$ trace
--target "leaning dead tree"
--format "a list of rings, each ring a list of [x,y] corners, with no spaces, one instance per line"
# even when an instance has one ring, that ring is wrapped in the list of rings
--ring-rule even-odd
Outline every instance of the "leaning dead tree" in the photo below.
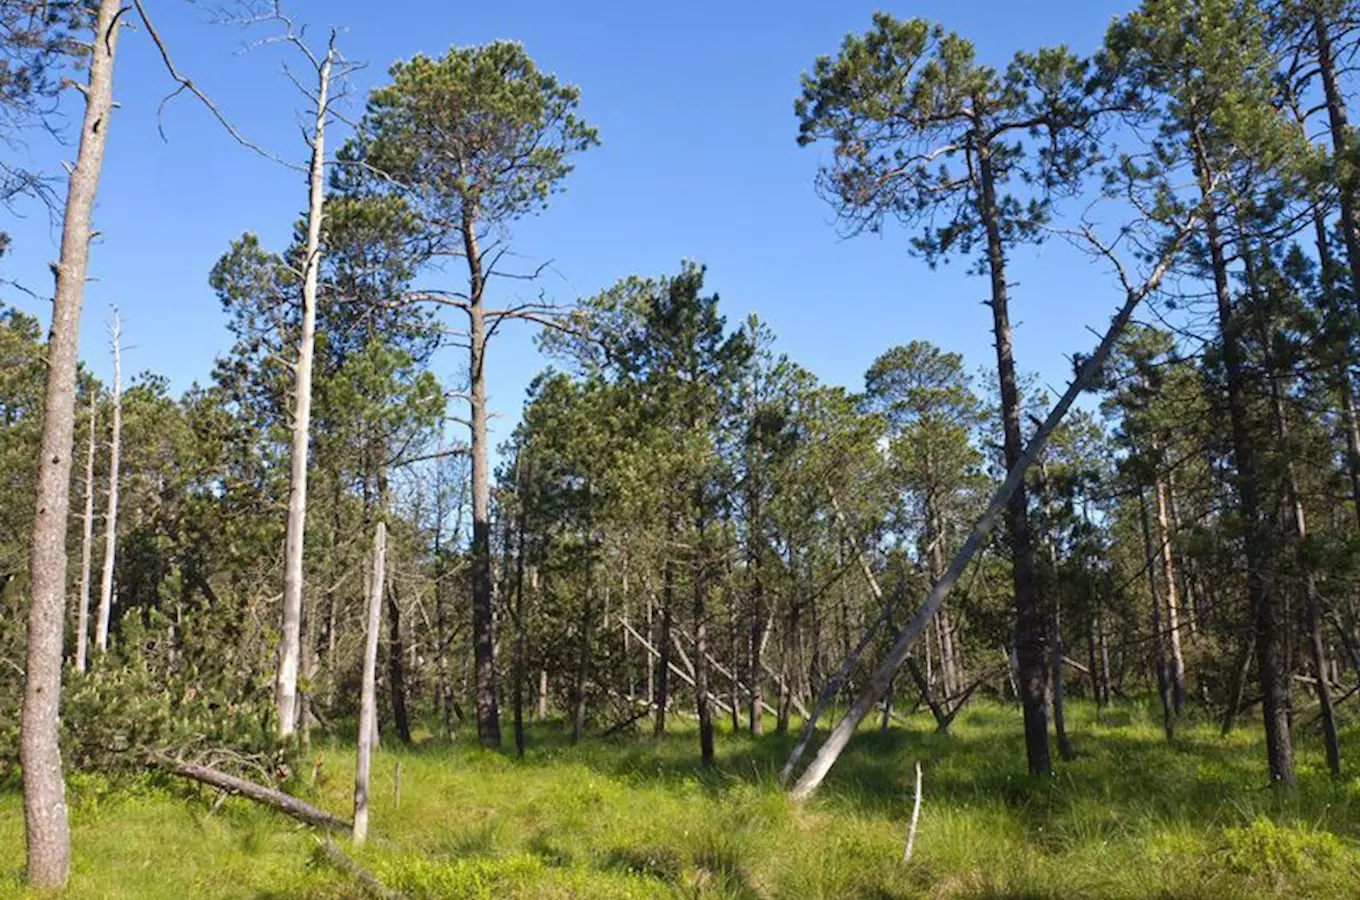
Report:
[[[66,606],[67,533],[74,434],[79,324],[89,258],[92,213],[97,192],[112,108],[113,70],[121,9],[120,0],[100,0],[95,9],[89,51],[87,84],[79,88],[85,102],[77,160],[70,169],[47,352],[47,369],[37,470],[36,505],[29,561],[30,584],[24,698],[19,729],[27,858],[26,879],[36,889],[58,888],[68,880],[70,864],[70,843],[59,740],[59,707]]]
[[[1094,352],[1084,360],[1071,384],[1048,415],[992,497],[986,509],[947,568],[902,631],[859,695],[832,731],[790,793],[795,800],[805,800],[818,789],[866,715],[883,696],[914,642],[938,611],[976,552],[980,549],[1049,438],[1077,398],[1095,380],[1138,305],[1157,288],[1190,232],[1198,225],[1198,211],[1179,224],[1147,279],[1135,286],[1111,248],[1101,242],[1086,228],[1081,235],[1113,265],[1126,297]]]

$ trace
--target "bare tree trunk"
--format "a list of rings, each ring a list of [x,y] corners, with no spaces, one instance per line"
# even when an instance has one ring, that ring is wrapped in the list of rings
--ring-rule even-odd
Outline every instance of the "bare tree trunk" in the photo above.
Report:
[[[1174,711],[1179,715],[1185,702],[1185,665],[1182,647],[1177,579],[1172,542],[1173,538],[1169,518],[1169,489],[1166,476],[1159,470],[1154,477],[1154,494],[1158,535],[1160,546],[1160,560],[1166,605],[1168,646],[1170,650],[1170,670]]]
[[[475,701],[479,741],[485,747],[500,747],[501,740],[496,681],[490,539],[487,413],[484,368],[486,348],[483,263],[475,229],[476,209],[467,209],[464,214],[462,233],[469,272],[470,420],[470,441],[473,530],[471,550],[472,562],[472,618],[475,676]]]
[[[46,350],[47,372],[37,473],[35,515],[29,561],[30,584],[24,693],[20,727],[20,746],[27,857],[26,881],[38,890],[60,888],[69,876],[70,846],[59,738],[59,709],[66,602],[66,539],[74,434],[79,319],[88,264],[92,212],[100,175],[112,101],[113,67],[117,38],[118,0],[100,0],[92,40],[79,151],[70,173],[50,330]]]
[[[308,457],[312,395],[312,382],[321,231],[324,203],[325,131],[332,64],[335,54],[332,46],[318,68],[318,85],[313,132],[310,138],[309,203],[305,249],[301,329],[294,369],[294,403],[290,452],[290,484],[285,538],[284,589],[276,694],[279,734],[286,737],[294,732],[298,720],[297,685],[300,657],[300,632],[304,582],[303,563],[307,500]]]
[[[514,687],[513,702],[513,718],[514,736],[517,756],[522,758],[525,750],[525,736],[523,710],[524,698],[526,627],[524,605],[524,580],[526,561],[525,537],[527,514],[527,498],[526,483],[530,480],[528,467],[523,458],[516,455],[516,476],[519,505],[517,512],[516,533],[515,598],[514,610],[516,633],[513,672]],[[521,464],[525,464],[525,471],[521,475]]]
[[[375,529],[373,552],[373,567],[370,584],[361,687],[360,715],[358,729],[354,805],[353,837],[356,843],[363,843],[367,838],[369,789],[373,736],[376,731],[376,681],[377,657],[383,598],[385,584],[386,526],[380,520]]]
[[[97,391],[91,387],[89,435],[84,484],[84,510],[82,524],[82,541],[81,574],[77,611],[75,667],[78,672],[85,672],[87,667],[92,557],[94,509],[94,466],[96,450],[97,420]]]
[[[1158,588],[1155,563],[1156,557],[1152,541],[1149,512],[1144,493],[1140,487],[1139,498],[1143,538],[1145,547],[1145,564],[1151,603],[1152,633],[1155,649],[1155,662],[1158,693],[1163,710],[1164,731],[1167,741],[1173,740],[1175,713],[1171,692],[1165,648],[1165,638],[1161,621],[1162,600]]]
[[[96,649],[101,654],[107,651],[113,596],[116,557],[119,486],[121,467],[121,321],[115,307],[109,327],[113,367],[111,391],[112,414],[109,470],[105,518],[105,542],[98,613],[96,624]]]
[[[816,791],[865,717],[885,691],[913,643],[941,606],[977,551],[986,539],[1053,431],[1062,420],[1079,394],[1094,380],[1139,303],[1160,283],[1173,256],[1193,225],[1194,219],[1182,226],[1147,280],[1137,288],[1125,283],[1126,297],[1097,348],[1082,364],[1075,379],[1055,405],[994,494],[983,515],[976,523],[947,569],[903,630],[887,655],[871,676],[865,687],[830,734],[790,793],[796,800],[804,800]],[[1044,742],[1046,747],[1047,735],[1045,726]]]
[[[1016,609],[1015,629],[1020,697],[1023,708],[1028,763],[1031,774],[1047,774],[1052,770],[1048,741],[1044,638],[1044,628],[1038,605],[1026,486],[1021,480],[1010,497],[1007,519]],[[989,147],[985,142],[977,149],[981,193],[979,211],[987,236],[987,253],[991,285],[991,300],[1004,437],[1003,448],[1007,470],[1015,468],[1023,453],[1019,390],[1014,365],[1003,245]]]
[[[536,713],[536,718],[539,723],[546,721],[548,714],[548,675],[546,670],[540,670],[539,674],[538,685]]]

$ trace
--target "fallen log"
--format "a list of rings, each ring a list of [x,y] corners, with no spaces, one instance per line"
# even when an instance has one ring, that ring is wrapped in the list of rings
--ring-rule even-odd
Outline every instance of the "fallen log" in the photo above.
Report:
[[[406,900],[405,895],[388,888],[372,873],[360,865],[328,839],[320,845],[326,858],[331,864],[355,878],[363,887],[367,895],[383,900]]]
[[[172,775],[201,783],[225,792],[241,796],[284,813],[304,823],[321,829],[348,832],[351,828],[351,824],[288,794],[206,766],[177,760],[167,757],[157,757],[152,760],[153,766]]]

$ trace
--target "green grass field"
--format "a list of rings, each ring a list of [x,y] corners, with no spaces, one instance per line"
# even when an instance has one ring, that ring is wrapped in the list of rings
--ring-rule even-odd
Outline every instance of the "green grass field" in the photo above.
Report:
[[[913,727],[859,735],[817,799],[803,810],[791,805],[772,783],[791,738],[720,735],[718,767],[702,771],[693,734],[591,741],[572,749],[552,724],[534,728],[526,760],[435,741],[399,751],[390,740],[376,760],[371,842],[353,855],[388,885],[412,898],[705,897],[746,898],[1207,898],[1360,896],[1360,777],[1331,780],[1309,735],[1301,736],[1299,790],[1283,799],[1264,786],[1263,755],[1255,721],[1225,740],[1211,723],[1185,723],[1174,745],[1167,745],[1153,717],[1136,705],[1104,711],[1077,703],[1068,714],[1079,757],[1045,782],[1025,776],[1018,712],[1008,707],[980,702],[961,716],[952,735],[933,735],[928,717],[913,719]],[[74,858],[71,898],[339,898],[363,896],[355,881],[322,859],[315,834],[276,814],[234,799],[211,813],[211,794],[154,779],[116,785],[76,776],[71,781]],[[0,896],[21,896],[23,839],[20,797],[12,786],[0,794]],[[318,784],[302,792],[323,807],[348,816],[353,773],[352,752],[326,746]],[[925,766],[924,800],[914,860],[907,866],[901,860],[916,760]],[[1343,732],[1343,751],[1360,749],[1360,727]],[[403,768],[400,808],[393,803],[396,762]]]

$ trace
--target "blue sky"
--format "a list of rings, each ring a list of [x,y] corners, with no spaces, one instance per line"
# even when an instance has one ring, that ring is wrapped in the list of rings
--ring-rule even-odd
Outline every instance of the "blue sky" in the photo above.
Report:
[[[875,9],[936,20],[974,40],[981,60],[1001,67],[1015,50],[1062,42],[1083,53],[1095,49],[1110,18],[1132,4],[1107,0],[928,0],[898,5],[851,2],[561,2],[513,0],[474,4],[411,0],[291,0],[286,9],[320,42],[331,25],[342,27],[341,48],[369,66],[352,78],[351,114],[394,59],[500,38],[520,40],[539,65],[582,88],[582,114],[599,128],[602,146],[589,152],[546,212],[513,228],[514,245],[527,261],[555,261],[541,287],[559,302],[590,295],[626,275],[673,273],[683,257],[703,262],[731,323],[755,310],[775,331],[785,352],[828,382],[857,387],[872,359],[891,345],[921,338],[964,354],[971,369],[993,361],[984,279],[969,277],[962,262],[934,271],[908,254],[901,230],[851,239],[841,237],[812,184],[822,149],[796,147],[792,107],[800,75],[819,54],[834,52],[845,32],[865,30]],[[163,115],[168,144],[156,132],[156,107],[172,86],[144,32],[125,31],[115,76],[117,100],[95,222],[102,236],[94,248],[81,335],[82,356],[101,378],[109,374],[104,324],[115,301],[125,319],[125,371],[153,370],[179,391],[209,374],[212,358],[230,345],[222,314],[206,280],[211,266],[232,239],[248,229],[281,248],[306,198],[303,176],[243,151],[192,100],[176,99]],[[250,137],[293,159],[306,157],[297,124],[303,102],[279,71],[286,54],[270,48],[239,52],[249,35],[207,22],[202,8],[177,0],[149,0],[148,4],[177,61]],[[1089,349],[1119,298],[1109,273],[1060,241],[1015,251],[1011,267],[1017,362],[1049,385],[1066,384],[1069,353]],[[545,363],[532,348],[532,326],[505,327],[490,352],[488,375],[495,436],[504,437],[517,417],[526,384]],[[41,210],[25,206],[23,219],[3,222],[15,239],[12,254],[0,261],[0,275],[48,294],[59,233]],[[75,154],[34,135],[20,156],[58,173],[57,161]],[[47,321],[47,305],[6,287],[0,298]],[[436,360],[439,375],[456,379],[465,363],[450,354]]]

